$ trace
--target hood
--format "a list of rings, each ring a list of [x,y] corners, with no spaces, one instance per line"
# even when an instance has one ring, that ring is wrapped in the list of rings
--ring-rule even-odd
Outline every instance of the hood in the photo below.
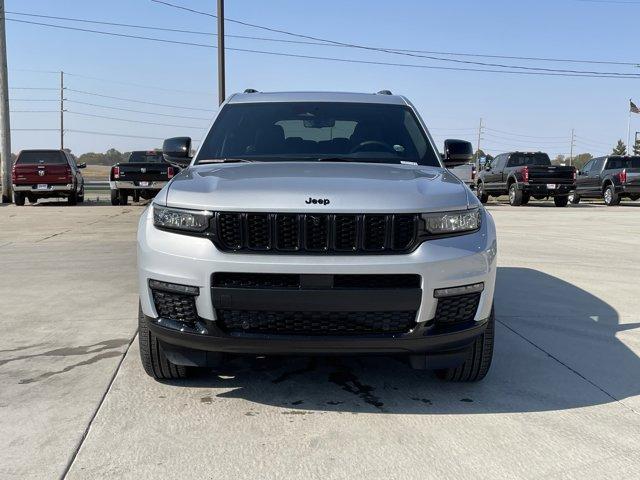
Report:
[[[469,195],[469,190],[459,179],[445,169],[425,166],[362,163],[314,162],[254,162],[205,165],[192,167],[178,174],[168,186],[164,196],[159,195],[156,201],[174,207],[228,211],[279,212],[307,212],[312,211],[338,213],[412,213],[464,209],[475,203],[475,196]]]

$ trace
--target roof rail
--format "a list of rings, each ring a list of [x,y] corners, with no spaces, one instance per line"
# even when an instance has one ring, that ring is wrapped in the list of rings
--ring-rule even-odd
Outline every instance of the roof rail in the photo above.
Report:
[[[254,89],[250,88],[248,88],[244,90],[244,93],[250,94],[253,93],[258,93],[258,91]]]
[[[393,95],[391,91],[389,90],[381,90],[376,93],[376,94],[381,95]]]

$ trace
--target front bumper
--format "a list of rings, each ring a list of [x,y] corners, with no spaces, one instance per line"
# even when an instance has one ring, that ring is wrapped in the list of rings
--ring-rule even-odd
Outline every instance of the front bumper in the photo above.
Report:
[[[39,193],[44,194],[52,192],[71,193],[74,188],[74,184],[60,184],[56,185],[48,184],[46,189],[38,189],[36,185],[30,185],[13,185],[13,190],[16,192],[27,192],[37,194]]]
[[[110,181],[110,188],[113,190],[119,189],[134,190],[161,190],[169,181],[150,181],[148,185],[144,186],[140,186],[140,182],[136,181]]]
[[[456,348],[467,345],[483,332],[492,307],[496,270],[496,256],[497,248],[494,222],[489,214],[484,212],[481,230],[472,234],[427,241],[411,253],[402,255],[363,255],[343,256],[321,255],[275,255],[220,252],[209,239],[158,230],[153,225],[151,208],[147,208],[141,217],[138,232],[138,256],[139,288],[142,311],[150,320],[150,329],[166,343],[201,350],[242,353],[360,353],[423,352]],[[408,333],[383,336],[321,337],[225,333],[216,327],[216,314],[211,286],[211,276],[217,272],[299,274],[322,275],[359,274],[364,275],[413,274],[421,277],[421,298],[416,317],[417,327]],[[208,323],[208,333],[204,335],[173,330],[153,321],[158,318],[148,280],[200,287],[195,301],[198,316]],[[443,329],[435,326],[433,322],[437,305],[433,290],[472,284],[483,282],[484,286],[473,321]],[[283,297],[281,309],[287,310],[287,300]]]

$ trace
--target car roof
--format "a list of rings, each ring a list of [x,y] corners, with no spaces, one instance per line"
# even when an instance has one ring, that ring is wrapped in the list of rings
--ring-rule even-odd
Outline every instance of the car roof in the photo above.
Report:
[[[228,99],[228,103],[232,104],[247,103],[292,102],[334,102],[357,103],[367,103],[401,105],[409,105],[404,96],[396,95],[369,93],[331,92],[315,92],[267,92],[241,93],[235,94]]]

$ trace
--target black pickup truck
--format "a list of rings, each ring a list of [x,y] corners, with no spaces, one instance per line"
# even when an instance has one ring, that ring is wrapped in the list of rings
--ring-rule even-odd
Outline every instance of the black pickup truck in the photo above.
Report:
[[[578,173],[575,192],[570,197],[570,201],[575,204],[579,203],[581,198],[603,198],[606,205],[611,206],[618,205],[623,197],[634,201],[640,199],[640,156],[606,156],[593,159],[586,163]]]
[[[132,151],[129,156],[127,161],[118,163],[111,167],[110,175],[111,205],[127,205],[130,195],[136,203],[141,198],[152,199],[157,193],[180,169],[165,162],[161,152],[157,151]]]
[[[569,194],[575,189],[576,177],[576,169],[572,166],[553,166],[547,153],[537,152],[511,152],[498,155],[489,163],[485,164],[484,168],[479,174],[476,186],[476,193],[482,203],[487,203],[489,196],[497,197],[508,193],[509,203],[513,206],[526,205],[531,197],[541,200],[552,196],[557,207],[567,206]]]

